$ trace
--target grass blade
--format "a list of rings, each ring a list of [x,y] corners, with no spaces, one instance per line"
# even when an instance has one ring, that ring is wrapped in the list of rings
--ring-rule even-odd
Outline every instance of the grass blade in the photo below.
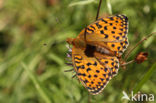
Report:
[[[89,4],[93,2],[95,2],[95,0],[83,0],[85,1],[74,2],[70,4],[69,3],[69,7],[75,6],[78,5],[84,5]]]
[[[26,67],[26,64],[22,62],[22,64],[21,62],[22,66],[28,74],[30,78],[33,82],[37,90],[41,96],[45,101],[47,103],[51,103],[52,102],[50,98],[47,94],[46,90],[45,89],[41,84],[39,80],[37,78],[35,74],[33,74],[33,73],[28,67],[27,65]]]
[[[153,64],[151,68],[149,70],[144,76],[142,79],[137,85],[134,90],[134,94],[138,92],[138,91],[145,83],[146,82],[148,81],[154,72],[156,68],[156,63],[154,64]]]
[[[106,0],[106,2],[109,14],[112,15],[112,9],[111,5],[110,0]]]

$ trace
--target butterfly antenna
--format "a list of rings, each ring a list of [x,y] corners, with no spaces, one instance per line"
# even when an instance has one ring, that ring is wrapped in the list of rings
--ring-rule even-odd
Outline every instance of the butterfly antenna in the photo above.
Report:
[[[133,48],[129,50],[125,57],[125,60],[127,60],[132,51],[137,47],[139,46],[137,45],[140,45],[142,43],[154,34],[156,34],[156,32],[154,32],[150,34],[145,37],[136,44]]]
[[[102,0],[100,0],[98,7],[97,13],[96,20],[98,19],[101,6],[102,2]]]

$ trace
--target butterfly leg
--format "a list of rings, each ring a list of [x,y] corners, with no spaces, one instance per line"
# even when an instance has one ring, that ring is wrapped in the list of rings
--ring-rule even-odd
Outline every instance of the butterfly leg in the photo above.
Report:
[[[125,66],[134,62],[136,60],[132,60],[121,64],[121,66]]]
[[[127,65],[132,63],[136,60],[133,60],[126,62],[124,59],[120,58],[119,59],[119,60],[121,68],[125,70]]]
[[[73,64],[71,63],[64,63],[69,66],[73,66]]]
[[[76,77],[76,74],[75,74],[71,77],[74,78]]]
[[[68,69],[70,70],[66,70],[63,72],[70,72],[75,70],[73,69]]]
[[[125,70],[127,65],[132,63],[136,60],[132,60],[127,62],[123,61],[120,61],[120,66]]]

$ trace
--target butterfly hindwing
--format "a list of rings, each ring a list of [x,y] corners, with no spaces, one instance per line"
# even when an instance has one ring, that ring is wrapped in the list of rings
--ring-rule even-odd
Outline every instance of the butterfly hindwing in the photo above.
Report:
[[[117,57],[109,56],[108,55],[102,56],[100,57],[95,55],[97,60],[99,61],[102,66],[103,64],[103,66],[111,69],[112,77],[113,77],[118,73],[119,65],[119,61]]]
[[[92,95],[100,93],[111,79],[117,72],[119,67],[118,63],[119,63],[117,58],[115,57],[111,57],[103,56],[103,60],[102,58],[97,59],[94,57],[88,57],[84,54],[83,50],[76,51],[76,48],[72,48],[74,49],[74,53],[73,53],[72,57],[74,61],[73,62],[75,71],[78,78],[81,82],[88,90]]]

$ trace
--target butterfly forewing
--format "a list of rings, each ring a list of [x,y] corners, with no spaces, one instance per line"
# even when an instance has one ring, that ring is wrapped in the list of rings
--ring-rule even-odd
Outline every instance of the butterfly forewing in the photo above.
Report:
[[[128,45],[128,41],[127,37],[128,31],[128,18],[126,16],[122,15],[117,15],[115,16],[114,16],[106,18],[102,18],[98,20],[94,23],[88,26],[87,29],[86,37],[86,41],[90,43],[94,43],[94,45],[97,41],[98,43],[98,45],[106,47],[112,51],[114,51],[117,56],[121,56],[123,52],[124,52]]]

